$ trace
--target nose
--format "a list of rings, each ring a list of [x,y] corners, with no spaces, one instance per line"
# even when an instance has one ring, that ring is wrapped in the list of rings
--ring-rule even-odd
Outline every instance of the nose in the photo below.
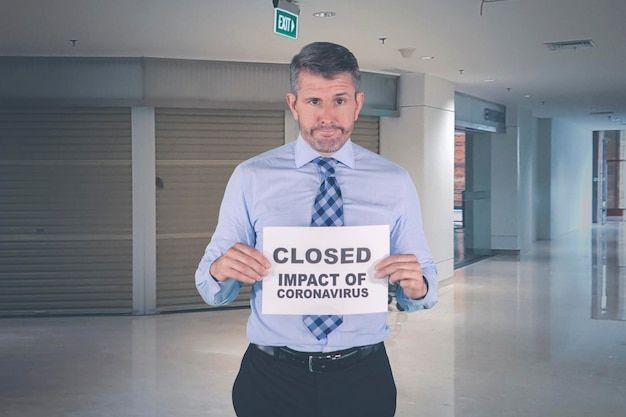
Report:
[[[319,116],[318,114],[319,122],[320,124],[325,125],[329,124],[333,124],[333,108],[332,104],[324,104],[320,109]]]

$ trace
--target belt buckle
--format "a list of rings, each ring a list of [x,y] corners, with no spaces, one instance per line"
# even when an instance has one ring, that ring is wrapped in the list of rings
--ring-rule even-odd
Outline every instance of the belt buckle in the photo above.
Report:
[[[312,355],[309,355],[308,358],[308,368],[309,372],[314,373],[320,373],[321,371],[314,369],[313,364],[314,366],[314,359],[316,359],[317,358]]]
[[[309,372],[314,373],[321,373],[327,368],[328,364],[331,364],[332,362],[345,357],[352,356],[352,353],[346,355],[338,354],[331,354],[324,355],[308,355],[308,368]],[[321,361],[326,361],[327,365],[317,369],[314,365],[316,360]]]
[[[324,368],[317,368],[313,365],[315,365],[315,360],[330,360],[334,359],[333,355],[315,356],[317,355],[309,355],[308,358],[308,368],[309,372],[314,373],[322,373],[322,372]]]

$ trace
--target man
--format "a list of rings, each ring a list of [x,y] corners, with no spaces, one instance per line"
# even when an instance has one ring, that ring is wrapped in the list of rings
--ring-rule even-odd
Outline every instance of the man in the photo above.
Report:
[[[343,46],[319,41],[304,47],[291,63],[291,92],[287,94],[287,102],[301,130],[297,141],[267,152],[242,163],[234,171],[226,189],[216,230],[196,273],[196,285],[204,300],[210,305],[224,305],[234,300],[243,284],[252,284],[251,311],[247,327],[247,335],[251,343],[245,354],[233,388],[233,405],[238,416],[307,417],[382,417],[394,415],[396,406],[396,388],[383,342],[389,332],[386,313],[355,314],[317,317],[294,315],[270,315],[262,313],[263,279],[272,265],[263,254],[263,228],[270,226],[339,226],[390,225],[390,255],[376,264],[377,279],[386,279],[397,288],[396,295],[400,307],[409,312],[432,307],[437,301],[437,272],[424,237],[418,196],[407,172],[397,165],[351,142],[350,137],[363,104],[364,94],[358,90],[360,74],[356,58]],[[323,323],[320,330],[314,323]]]

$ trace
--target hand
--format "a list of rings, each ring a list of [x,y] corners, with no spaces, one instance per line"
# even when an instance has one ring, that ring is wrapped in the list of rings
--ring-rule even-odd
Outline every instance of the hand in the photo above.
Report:
[[[271,265],[269,261],[256,249],[247,245],[240,243],[236,243],[221,256],[212,263],[210,269],[210,273],[216,281],[223,282],[230,278],[246,283],[251,284],[262,279],[266,275]]]
[[[398,283],[402,288],[406,296],[412,299],[418,299],[424,297],[428,290],[425,280],[422,273],[422,268],[415,255],[392,255],[379,262],[376,266],[377,274],[377,278],[384,278],[389,275],[389,283]]]

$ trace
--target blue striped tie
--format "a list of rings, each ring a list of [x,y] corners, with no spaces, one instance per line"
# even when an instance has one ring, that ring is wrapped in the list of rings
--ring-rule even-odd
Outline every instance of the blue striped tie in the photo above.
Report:
[[[336,159],[325,157],[319,157],[312,161],[318,165],[324,178],[320,186],[319,192],[315,199],[313,213],[311,222],[311,226],[343,226],[343,204],[341,191],[335,177],[335,169]],[[338,327],[343,321],[342,317],[337,315],[305,315],[303,318],[304,323],[315,336],[320,340],[326,338],[328,334]]]

